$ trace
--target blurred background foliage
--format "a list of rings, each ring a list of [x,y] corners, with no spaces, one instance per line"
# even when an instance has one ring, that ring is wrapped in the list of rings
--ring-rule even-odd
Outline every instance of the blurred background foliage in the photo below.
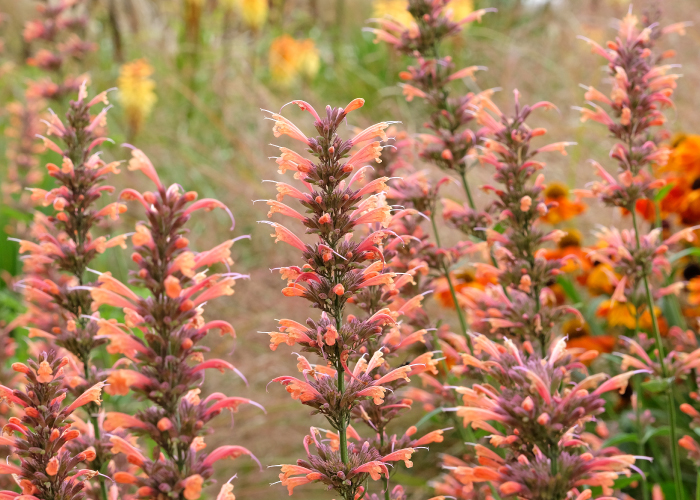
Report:
[[[400,128],[414,134],[421,131],[421,104],[407,105],[398,86],[398,72],[408,64],[363,30],[370,18],[389,14],[401,20],[405,0],[87,0],[76,3],[75,11],[88,19],[80,37],[96,45],[80,60],[65,61],[62,74],[89,75],[93,92],[119,86],[109,118],[109,134],[116,143],[103,145],[107,159],[126,159],[128,153],[119,145],[129,141],[149,154],[165,183],[174,182],[225,202],[237,217],[236,235],[251,234],[253,238],[235,245],[236,271],[251,274],[251,282],[238,284],[234,298],[214,304],[216,314],[237,327],[237,341],[209,339],[215,353],[232,355],[232,361],[251,381],[247,389],[229,376],[208,376],[209,390],[232,384],[234,393],[262,402],[269,413],[265,416],[250,412],[230,426],[219,423],[227,441],[248,447],[266,464],[293,463],[301,448],[301,437],[311,422],[304,411],[276,387],[268,395],[264,388],[272,377],[293,371],[294,356],[282,367],[279,355],[272,359],[265,332],[274,326],[274,318],[289,317],[304,321],[286,301],[279,301],[280,278],[268,271],[288,261],[257,221],[264,218],[266,209],[251,200],[269,197],[271,189],[259,180],[279,178],[273,160],[271,123],[264,120],[260,109],[278,110],[292,99],[302,98],[318,108],[326,104],[342,106],[357,96],[366,98],[366,105],[347,128],[362,127],[381,120],[399,120]],[[571,107],[584,101],[580,81],[596,85],[604,76],[599,60],[576,35],[584,35],[601,43],[610,35],[611,18],[621,18],[630,5],[618,0],[455,0],[455,9],[495,7],[500,11],[469,27],[446,48],[460,67],[475,64],[489,67],[463,91],[500,87],[495,102],[505,106],[517,86],[527,103],[545,99],[559,106],[559,113],[540,114],[538,126],[549,128],[552,142],[570,140],[579,143],[570,154],[549,164],[547,178],[580,187],[594,178],[588,158],[604,159],[610,144],[603,128],[583,127]],[[45,78],[46,72],[26,62],[37,50],[22,37],[26,22],[36,17],[36,6],[44,3],[27,0],[1,0],[3,49],[0,55],[1,149],[6,152],[17,124],[11,103],[26,101],[27,82]],[[16,244],[6,238],[24,231],[32,214],[14,203],[22,194],[4,188],[0,215],[0,326],[5,325],[22,309],[17,296],[8,285],[19,269]],[[699,132],[700,95],[694,89],[700,78],[700,32],[693,30],[675,48],[684,73],[677,92],[677,108],[668,115],[672,132]],[[267,485],[277,480],[274,468],[259,474],[252,463],[241,460],[218,467],[223,481],[238,471],[235,493],[241,498],[258,499],[286,498],[285,488]],[[226,239],[230,224],[225,214],[214,212],[201,225],[194,221],[191,241],[201,250]],[[659,7],[669,22],[688,20],[700,24],[697,0],[643,1],[634,10]],[[435,464],[417,456],[411,476],[399,478],[416,499],[429,497],[428,479],[436,475]],[[117,249],[101,255],[94,267],[125,277],[129,264],[129,254]],[[584,236],[595,226],[597,211],[593,208],[576,222]],[[117,188],[143,184],[139,176],[122,169]],[[140,215],[127,213],[119,223],[121,232],[129,230]],[[310,488],[304,491],[305,499],[328,498],[324,492]],[[49,104],[61,116],[68,101],[65,97]],[[486,181],[490,173],[477,171],[473,182]],[[8,161],[1,160],[0,179],[5,182]],[[460,197],[456,186],[446,188],[445,196]],[[417,421],[420,409],[405,418]],[[448,322],[454,315],[440,311]],[[292,118],[301,112],[289,109]]]

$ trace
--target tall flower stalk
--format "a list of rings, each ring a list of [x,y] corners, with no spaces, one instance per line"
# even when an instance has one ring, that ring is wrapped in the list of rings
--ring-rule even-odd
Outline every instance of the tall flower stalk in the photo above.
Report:
[[[88,273],[90,264],[98,255],[115,246],[125,247],[126,234],[111,237],[94,235],[95,229],[104,222],[117,219],[127,206],[118,202],[112,202],[100,208],[97,204],[104,193],[111,193],[115,188],[104,183],[109,174],[118,173],[118,162],[106,164],[94,149],[109,138],[103,136],[108,106],[94,116],[90,113],[95,105],[108,103],[105,91],[89,100],[85,84],[79,91],[78,101],[72,101],[64,123],[53,113],[47,123],[49,136],[54,136],[66,145],[63,149],[49,138],[41,136],[47,148],[61,156],[60,166],[50,163],[46,166],[50,175],[55,179],[58,186],[48,191],[37,188],[31,188],[33,202],[44,206],[52,204],[55,211],[50,217],[37,216],[32,232],[39,242],[20,240],[20,253],[26,253],[25,268],[28,273],[20,283],[28,300],[37,302],[22,319],[22,323],[29,326],[29,336],[47,339],[71,353],[82,367],[82,371],[72,378],[71,389],[78,394],[107,377],[105,367],[94,366],[93,355],[106,341],[98,336],[98,327],[93,315],[95,306],[88,289],[91,282]],[[99,471],[110,461],[109,444],[102,441],[95,406],[88,406],[97,456],[93,465]],[[102,481],[103,495],[106,500],[106,487]]]
[[[560,230],[544,231],[537,223],[538,219],[546,215],[550,207],[544,197],[544,174],[538,173],[545,165],[537,159],[539,153],[560,152],[566,155],[566,147],[574,143],[562,142],[534,147],[531,141],[546,134],[546,129],[531,128],[526,122],[534,110],[555,108],[553,104],[544,101],[531,105],[520,105],[519,91],[515,90],[515,112],[511,115],[504,114],[486,95],[480,98],[477,120],[484,126],[484,153],[479,155],[479,162],[495,166],[494,180],[501,186],[482,186],[483,190],[493,192],[497,197],[491,211],[499,214],[498,223],[502,230],[488,229],[486,235],[496,266],[479,264],[479,272],[498,277],[499,286],[488,287],[484,291],[474,288],[463,291],[475,319],[473,325],[478,329],[484,327],[489,335],[511,336],[529,344],[528,350],[537,348],[543,357],[549,350],[552,339],[557,336],[564,316],[570,313],[579,314],[574,308],[558,305],[551,288],[561,270],[562,260],[544,258],[545,244],[558,241],[566,234]]]
[[[176,499],[197,500],[213,475],[213,466],[218,460],[248,455],[257,460],[245,447],[224,444],[208,452],[204,437],[208,432],[207,424],[225,410],[236,411],[241,404],[259,405],[246,398],[225,396],[221,391],[200,398],[205,370],[211,369],[243,375],[230,363],[222,359],[203,359],[207,348],[200,344],[209,331],[220,330],[222,334],[234,333],[233,327],[224,320],[204,320],[204,305],[215,298],[232,295],[235,281],[245,276],[232,272],[207,274],[211,267],[217,265],[231,266],[230,248],[237,239],[228,240],[207,251],[196,253],[191,249],[186,225],[195,211],[221,208],[230,213],[222,203],[213,199],[197,200],[197,192],[183,192],[179,185],[164,186],[151,162],[142,151],[134,148],[128,169],[142,171],[154,184],[155,190],[142,192],[130,188],[122,191],[120,199],[139,201],[146,213],[146,221],[138,223],[132,239],[135,250],[131,257],[139,269],[132,273],[131,283],[147,292],[141,296],[105,272],[99,279],[101,286],[92,289],[91,294],[96,306],[106,304],[123,309],[126,324],[119,324],[114,320],[98,320],[100,337],[109,340],[108,351],[126,356],[108,378],[110,394],[126,395],[131,391],[150,402],[151,406],[132,415],[114,412],[107,412],[104,425],[109,433],[114,455],[124,454],[129,462],[143,471],[121,470],[113,475],[117,483],[136,486],[140,497],[153,498],[163,494]],[[149,459],[128,435],[122,436],[117,430],[148,438],[156,444],[163,456]],[[219,497],[226,498],[233,486],[224,483]]]
[[[451,82],[474,77],[474,72],[486,68],[474,66],[456,70],[451,56],[440,56],[440,44],[447,38],[460,32],[463,26],[481,18],[484,14],[496,9],[483,9],[472,12],[462,19],[451,20],[449,0],[409,0],[408,11],[415,22],[409,25],[399,23],[389,18],[377,20],[379,27],[370,30],[376,34],[376,41],[387,42],[400,53],[415,57],[417,64],[400,73],[400,78],[408,83],[402,84],[404,94],[408,102],[417,97],[424,100],[429,113],[429,120],[425,125],[429,132],[423,138],[420,156],[444,171],[458,173],[475,223],[481,221],[483,215],[477,211],[467,178],[467,172],[470,160],[474,158],[474,149],[480,140],[480,131],[474,131],[468,128],[474,121],[473,110],[476,96],[472,93],[461,94],[451,89]],[[457,306],[456,310],[462,333],[470,344],[471,340],[467,334],[467,319],[461,307]],[[443,269],[454,304],[458,304],[454,281],[446,264]],[[483,240],[483,234],[475,224],[467,229],[467,235]],[[431,216],[436,243],[441,247],[434,211]]]
[[[336,491],[345,500],[351,500],[367,491],[366,481],[389,476],[388,464],[402,459],[409,466],[413,448],[394,449],[387,455],[385,448],[372,442],[350,443],[348,437],[356,434],[349,425],[353,412],[361,412],[362,400],[371,399],[375,405],[383,404],[393,381],[406,380],[413,369],[410,365],[391,370],[385,369],[384,350],[376,343],[385,326],[395,322],[390,310],[383,307],[364,319],[346,314],[347,303],[356,302],[366,288],[393,285],[396,274],[385,270],[381,244],[390,234],[391,209],[385,202],[382,194],[387,177],[380,177],[358,188],[353,184],[361,179],[365,165],[379,159],[389,123],[382,122],[369,127],[347,141],[336,132],[349,113],[363,106],[364,99],[355,99],[344,108],[326,107],[326,116],[322,117],[305,101],[292,101],[313,116],[317,137],[308,137],[293,123],[279,114],[271,113],[276,137],[286,135],[304,144],[315,159],[311,160],[285,147],[280,148],[281,155],[277,160],[281,173],[292,170],[305,187],[301,190],[282,182],[277,183],[278,199],[266,201],[270,208],[269,216],[280,214],[300,221],[317,239],[313,244],[305,243],[289,229],[276,222],[268,222],[275,230],[273,237],[299,250],[304,265],[284,267],[279,270],[288,284],[282,291],[285,296],[305,298],[320,312],[320,319],[308,319],[305,325],[289,319],[279,320],[279,331],[270,333],[272,350],[283,343],[301,346],[303,351],[315,353],[325,361],[325,365],[310,365],[304,357],[298,365],[304,380],[289,376],[275,378],[293,397],[325,417],[337,434],[337,443],[323,444],[315,427],[303,440],[308,456],[294,465],[283,465],[280,478],[291,494],[296,486],[317,481]],[[285,196],[297,200],[306,212],[306,216],[282,202]],[[358,241],[353,239],[353,233],[367,229]],[[375,417],[374,426],[384,426],[379,417]],[[312,443],[317,450],[314,454],[309,447]],[[371,355],[370,361],[365,360],[364,353]]]
[[[655,341],[654,345],[663,378],[668,379],[669,374],[665,359],[665,350],[660,332],[651,281],[654,265],[651,255],[647,252],[648,242],[656,239],[656,229],[648,237],[641,234],[637,219],[637,210],[643,210],[645,203],[652,203],[657,189],[663,185],[664,181],[654,179],[649,172],[653,165],[665,165],[671,152],[668,148],[660,145],[661,138],[653,129],[664,124],[665,118],[661,109],[672,105],[671,98],[679,75],[672,73],[674,65],[660,64],[670,53],[657,54],[654,50],[656,42],[664,33],[683,32],[686,23],[673,24],[663,28],[646,18],[641,29],[638,18],[630,12],[620,23],[617,37],[604,48],[586,38],[593,52],[607,59],[612,88],[608,95],[592,87],[587,88],[586,97],[590,107],[581,109],[581,121],[591,120],[604,124],[617,141],[609,155],[618,162],[618,176],[611,175],[600,165],[593,162],[602,180],[595,184],[592,191],[606,206],[617,207],[631,213],[634,245],[630,258],[636,266],[634,275],[622,277],[613,297],[619,301],[640,293],[651,316],[651,328]],[[682,482],[677,437],[674,395],[669,389],[667,403],[671,444],[671,456],[676,498],[682,498]],[[610,115],[603,107],[610,108]],[[617,247],[625,246],[622,242]]]

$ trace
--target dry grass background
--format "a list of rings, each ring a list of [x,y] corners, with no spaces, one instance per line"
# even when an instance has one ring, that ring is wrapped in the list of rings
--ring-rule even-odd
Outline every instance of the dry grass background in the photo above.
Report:
[[[275,154],[270,122],[264,120],[260,108],[276,110],[293,98],[302,98],[321,108],[327,103],[339,106],[360,95],[368,101],[364,112],[357,113],[351,125],[364,126],[379,120],[401,120],[406,131],[418,132],[423,121],[420,103],[406,104],[396,86],[398,72],[406,63],[370,41],[372,36],[360,30],[371,13],[371,0],[348,0],[342,25],[337,24],[333,1],[319,1],[320,17],[309,19],[304,1],[291,2],[282,29],[318,40],[325,64],[315,82],[281,90],[268,79],[265,67],[266,36],[236,33],[228,46],[222,48],[216,16],[204,18],[205,36],[197,92],[191,94],[176,70],[177,28],[173,23],[179,7],[171,2],[130,1],[137,10],[138,27],[131,25],[128,16],[122,17],[129,60],[145,56],[156,68],[159,102],[146,129],[134,143],[148,153],[164,179],[225,201],[238,219],[234,235],[250,234],[252,238],[235,244],[236,271],[250,274],[251,280],[237,283],[235,296],[211,304],[207,317],[222,317],[236,326],[238,339],[212,337],[207,340],[217,358],[227,356],[249,378],[248,388],[231,375],[208,374],[205,392],[219,391],[251,398],[266,406],[267,415],[248,407],[237,412],[233,427],[225,416],[217,420],[217,433],[207,440],[212,447],[220,442],[241,444],[254,452],[264,465],[291,463],[303,455],[302,438],[310,425],[325,426],[321,418],[312,417],[278,385],[265,387],[273,377],[296,372],[295,359],[286,345],[274,353],[269,350],[267,335],[259,332],[274,328],[276,318],[287,317],[303,321],[309,311],[302,300],[282,298],[280,277],[268,269],[296,262],[289,247],[274,244],[267,227],[255,223],[266,218],[266,207],[251,200],[273,197],[274,188],[260,179],[279,179],[274,162],[266,158]],[[604,164],[610,144],[603,126],[580,124],[578,113],[570,108],[583,103],[582,83],[598,86],[604,78],[601,61],[576,36],[581,34],[602,42],[613,33],[611,19],[622,17],[629,5],[614,0],[568,0],[550,7],[526,9],[514,1],[495,0],[478,4],[498,7],[501,11],[454,42],[449,50],[460,63],[487,65],[489,70],[478,75],[479,88],[502,87],[495,101],[505,109],[511,105],[513,88],[519,88],[524,102],[553,101],[561,112],[541,112],[535,122],[549,130],[551,141],[570,140],[578,143],[565,158],[551,154],[545,176],[579,187],[594,178],[587,160],[592,157]],[[685,38],[671,37],[663,43],[679,51],[675,61],[684,65],[676,99],[677,109],[668,112],[670,131],[700,132],[700,63],[700,29],[692,27]],[[288,496],[284,487],[267,485],[277,480],[277,469],[258,470],[245,458],[216,465],[223,480],[238,472],[235,492],[240,499],[280,499]],[[230,237],[224,215],[215,213],[195,216],[191,240],[201,250]],[[117,70],[106,35],[99,34],[100,26],[91,26],[94,35],[102,41],[91,71],[97,89],[114,86]],[[700,27],[699,0],[656,1],[668,22],[690,20]],[[433,450],[429,461],[419,459],[404,484],[411,484],[412,498],[429,498],[425,480],[435,474]],[[0,0],[0,10],[11,14],[8,34],[16,36],[32,2]],[[592,208],[577,225],[586,235],[596,223],[620,225],[625,223],[611,211]],[[128,257],[117,252],[99,264],[123,271],[128,265]],[[123,119],[117,106],[110,123],[117,142],[124,136]],[[299,488],[297,496],[311,500],[329,497],[320,487]],[[470,173],[473,185],[487,181],[492,173],[487,168]],[[305,131],[310,129],[308,117],[289,107],[288,112]],[[119,182],[144,186],[144,179],[126,171]],[[453,323],[451,312],[437,309],[434,313]],[[123,159],[127,155],[116,147],[107,153]],[[459,199],[460,192],[450,186],[445,194]],[[651,4],[646,1],[635,4],[636,13]],[[420,419],[419,410],[405,420]],[[221,56],[226,53],[227,65],[222,67]],[[478,196],[477,203],[486,203],[486,196]],[[341,40],[331,48],[330,40]]]

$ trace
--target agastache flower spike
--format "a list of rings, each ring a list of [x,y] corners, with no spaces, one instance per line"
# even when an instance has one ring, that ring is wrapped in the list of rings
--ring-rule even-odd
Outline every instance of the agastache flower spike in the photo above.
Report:
[[[12,368],[26,377],[26,386],[23,391],[16,390],[2,397],[19,403],[25,411],[21,419],[14,417],[4,429],[6,435],[19,434],[18,438],[2,438],[2,444],[10,447],[14,456],[19,457],[19,466],[11,463],[3,464],[0,474],[13,474],[22,489],[22,494],[13,493],[9,498],[79,500],[85,499],[86,482],[97,476],[97,471],[90,469],[77,469],[80,462],[91,463],[97,458],[93,447],[86,447],[78,438],[82,435],[78,430],[70,429],[74,412],[77,408],[93,403],[99,404],[103,382],[98,383],[75,399],[73,403],[64,405],[67,389],[63,388],[63,367],[69,363],[67,359],[57,357],[54,351],[42,353],[36,361],[30,359],[27,364],[15,363]]]
[[[603,103],[611,111],[607,113],[597,104],[592,104],[596,111],[582,109],[582,121],[590,119],[604,124],[616,141],[609,155],[618,165],[617,175],[608,174],[601,165],[595,165],[602,180],[593,184],[590,193],[600,199],[605,205],[622,209],[632,217],[633,231],[619,231],[612,229],[601,229],[605,240],[618,252],[614,255],[604,249],[600,254],[603,262],[622,273],[613,297],[618,302],[629,302],[636,313],[643,306],[650,317],[656,357],[662,380],[668,380],[671,373],[658,323],[652,279],[660,275],[664,280],[670,272],[665,254],[669,246],[683,238],[684,233],[660,245],[656,241],[661,230],[660,209],[654,197],[665,181],[653,178],[653,166],[664,167],[669,157],[667,146],[661,144],[663,134],[654,132],[654,128],[665,124],[665,117],[661,109],[673,105],[671,99],[679,75],[667,74],[671,66],[656,66],[665,56],[655,54],[655,44],[662,35],[676,29],[665,30],[645,16],[642,27],[631,9],[619,25],[618,35],[605,49],[588,40],[594,52],[606,58],[612,88],[608,97],[593,89],[588,89],[586,97]],[[670,432],[671,464],[673,469],[675,497],[682,498],[683,490],[676,424],[676,407],[673,390],[665,391]],[[637,219],[638,212],[652,220],[655,227],[647,236],[641,232]],[[656,295],[669,294],[672,290],[660,289]],[[630,274],[623,274],[634,267]],[[639,334],[639,320],[636,329]]]
[[[385,229],[392,219],[391,208],[380,193],[385,187],[386,177],[356,189],[354,173],[371,161],[379,162],[382,148],[378,141],[366,143],[376,138],[385,139],[386,122],[371,126],[351,140],[342,139],[337,133],[347,114],[363,105],[365,100],[357,99],[344,108],[326,107],[326,116],[320,117],[309,103],[302,101],[292,101],[313,116],[317,136],[308,136],[286,118],[273,113],[275,136],[286,135],[305,143],[315,159],[311,160],[280,146],[285,169],[296,170],[295,178],[304,181],[309,194],[278,182],[278,192],[299,203],[305,210],[297,210],[274,199],[266,202],[272,208],[268,216],[284,215],[299,219],[316,241],[308,244],[285,227],[272,222],[277,240],[286,242],[301,252],[302,265],[285,267],[278,270],[288,285],[281,291],[285,296],[303,298],[321,312],[319,320],[309,319],[303,324],[287,319],[279,320],[279,332],[269,332],[273,351],[281,344],[300,345],[304,351],[315,353],[323,358],[323,364],[313,365],[303,356],[298,356],[298,367],[304,378],[281,376],[272,380],[283,385],[293,398],[324,416],[335,431],[328,431],[330,446],[321,443],[319,430],[313,428],[304,441],[308,457],[294,465],[283,465],[280,478],[291,494],[295,487],[312,482],[321,482],[336,490],[344,500],[352,500],[363,491],[362,484],[368,479],[388,478],[388,462],[404,459],[408,465],[412,449],[402,452],[380,451],[368,441],[358,444],[348,443],[348,437],[360,438],[350,425],[351,415],[365,404],[383,405],[394,384],[407,379],[410,366],[385,373],[382,350],[377,350],[369,363],[354,353],[364,351],[384,332],[384,326],[396,322],[389,310],[378,311],[363,320],[345,314],[346,306],[371,289],[393,287],[396,274],[384,269],[382,243],[392,232]],[[363,230],[363,241],[353,241],[353,232]],[[308,446],[314,443],[318,454],[312,454]],[[354,369],[350,369],[351,359],[356,359]]]
[[[553,293],[548,289],[561,271],[562,263],[556,259],[546,259],[540,254],[547,241],[560,239],[565,234],[558,230],[546,232],[536,224],[540,216],[538,206],[544,203],[544,176],[538,172],[538,161],[534,159],[539,153],[553,151],[564,152],[564,147],[573,143],[555,143],[536,148],[531,143],[534,138],[544,135],[543,129],[531,129],[526,122],[533,109],[552,107],[550,103],[538,103],[532,106],[519,104],[519,91],[515,90],[515,115],[509,116],[499,112],[488,111],[497,108],[482,100],[483,113],[494,114],[494,119],[502,125],[488,139],[485,153],[479,157],[489,156],[489,163],[495,167],[494,179],[504,187],[495,191],[497,198],[490,211],[510,214],[499,222],[506,230],[499,232],[491,230],[486,232],[487,242],[491,244],[495,267],[492,271],[498,275],[499,285],[488,285],[486,290],[470,290],[466,301],[472,314],[478,318],[487,309],[490,314],[473,325],[478,329],[485,328],[491,334],[514,335],[522,342],[535,342],[541,353],[547,353],[553,335],[557,335],[556,324],[568,313],[569,309],[550,304],[545,298]],[[492,307],[489,288],[503,287],[509,300]]]
[[[138,476],[133,469],[119,471],[114,475],[115,482],[138,487],[139,496],[152,496],[165,489],[178,498],[197,500],[210,482],[216,461],[247,455],[258,461],[247,448],[230,445],[217,448],[209,453],[205,452],[206,424],[225,410],[237,411],[239,406],[246,404],[262,407],[250,399],[214,394],[202,400],[200,396],[205,371],[212,368],[225,373],[234,373],[245,379],[235,366],[223,359],[204,360],[203,353],[208,350],[199,344],[210,330],[233,333],[233,328],[228,322],[217,320],[206,322],[203,317],[203,304],[218,297],[233,295],[235,281],[246,276],[231,272],[223,274],[208,274],[211,266],[232,266],[231,247],[239,238],[228,240],[207,251],[196,253],[189,246],[187,222],[201,210],[227,209],[221,202],[211,199],[198,200],[195,192],[183,192],[178,185],[164,186],[151,162],[141,150],[133,148],[130,166],[144,173],[155,185],[155,191],[141,194],[129,189],[122,193],[122,199],[145,201],[146,221],[138,223],[132,241],[135,249],[132,259],[139,269],[132,272],[131,284],[142,287],[146,294],[137,294],[107,274],[100,276],[102,287],[91,291],[95,300],[123,308],[127,325],[100,320],[101,333],[111,342],[107,351],[123,354],[133,369],[115,369],[110,376],[108,390],[112,394],[134,393],[152,404],[133,416],[114,412],[106,413],[105,428],[130,432],[136,437],[148,437],[160,448],[162,455],[151,460],[139,450],[136,441],[127,441],[115,433],[110,437],[114,453],[125,455],[129,463],[140,468]]]
[[[100,236],[94,234],[95,229],[106,222],[117,220],[127,207],[117,201],[99,208],[100,198],[113,192],[115,187],[104,184],[107,173],[113,172],[92,148],[107,139],[101,135],[108,108],[103,108],[96,117],[92,116],[94,106],[105,99],[87,101],[87,85],[82,85],[77,102],[71,100],[64,125],[55,114],[50,115],[49,130],[63,146],[43,138],[50,150],[61,155],[60,166],[47,164],[49,175],[55,179],[56,186],[35,201],[52,201],[54,212],[48,217],[37,216],[32,231],[39,243],[20,241],[20,253],[26,254],[25,269],[28,275],[24,281],[25,294],[32,305],[20,323],[35,325],[37,329],[29,331],[52,341],[69,352],[83,366],[77,370],[82,372],[72,378],[71,390],[77,395],[108,377],[109,370],[93,365],[93,353],[107,341],[97,334],[98,326],[92,313],[101,305],[90,294],[90,288],[98,290],[101,283],[90,283],[89,266],[98,255],[115,246],[125,247],[126,235]],[[81,445],[95,449],[98,458],[90,465],[99,471],[110,461],[109,443],[102,439],[96,414],[97,405],[95,400],[86,407],[93,429],[81,438]],[[104,498],[106,499],[106,486],[100,478]]]
[[[605,401],[601,395],[618,389],[623,393],[629,379],[639,371],[628,372],[603,381],[607,376],[603,374],[588,376],[573,384],[572,372],[583,367],[581,362],[588,354],[567,352],[565,340],[556,341],[544,359],[534,352],[526,359],[513,342],[507,341],[503,347],[483,336],[475,336],[474,343],[480,359],[465,354],[465,361],[496,381],[494,385],[480,384],[456,389],[462,395],[464,405],[454,409],[467,425],[490,432],[489,447],[477,444],[475,448],[479,466],[464,464],[450,470],[449,475],[461,483],[488,481],[496,487],[501,495],[512,495],[531,500],[542,500],[550,498],[578,498],[582,485],[603,487],[603,494],[610,494],[618,475],[628,475],[639,457],[623,454],[614,447],[589,452],[578,437],[579,426],[604,411]],[[505,450],[505,457],[493,450]],[[593,498],[590,493],[579,498]],[[498,424],[500,431],[492,424]]]
[[[481,66],[472,66],[460,69],[455,68],[452,57],[438,55],[443,42],[461,31],[464,25],[476,21],[480,22],[483,15],[496,9],[484,9],[476,11],[462,19],[453,19],[451,15],[451,3],[447,0],[412,0],[406,9],[414,21],[408,25],[397,24],[388,18],[376,20],[379,25],[378,29],[370,29],[378,36],[376,41],[385,40],[399,52],[414,57],[416,62],[398,75],[406,83],[401,86],[408,102],[418,98],[425,101],[429,110],[429,118],[425,126],[428,130],[417,143],[421,157],[444,171],[458,173],[468,202],[468,213],[458,221],[452,218],[455,214],[444,214],[445,218],[469,236],[480,240],[484,240],[483,228],[489,219],[488,214],[476,208],[467,177],[468,168],[474,164],[474,153],[484,134],[484,128],[475,131],[470,128],[480,123],[475,112],[483,98],[488,96],[493,91],[463,93],[455,89],[455,81],[467,78],[473,80],[475,71],[487,69]],[[462,333],[470,348],[471,338],[467,335],[468,323],[457,295],[455,279],[449,268],[450,262],[443,257],[438,267],[450,293],[450,299],[456,310]],[[431,219],[437,250],[446,256],[450,254],[460,255],[460,250],[442,251],[433,206],[429,212],[415,206]]]

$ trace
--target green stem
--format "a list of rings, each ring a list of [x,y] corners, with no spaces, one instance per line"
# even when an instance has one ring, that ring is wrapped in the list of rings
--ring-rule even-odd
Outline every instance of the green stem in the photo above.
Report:
[[[460,324],[462,335],[466,338],[470,352],[473,353],[473,349],[471,337],[467,334],[468,330],[466,319],[457,299],[457,297],[447,264],[443,264],[443,269],[450,291],[451,295]],[[434,212],[432,212],[430,218],[435,237],[435,240],[438,248],[441,248],[440,238],[435,219]]]
[[[94,432],[95,442],[100,442],[101,438],[101,433],[97,416],[92,410],[92,408],[88,408],[89,412],[89,418],[91,423],[93,427]],[[101,496],[102,500],[108,500],[108,493],[106,484],[104,479],[102,476],[98,476],[98,480],[100,484]],[[84,365],[84,369],[85,377],[86,381],[90,381],[89,374],[88,360],[85,360]],[[100,469],[105,465],[102,463]],[[102,473],[102,470],[98,470],[98,472]]]
[[[668,397],[667,402],[667,409],[669,420],[671,447],[671,457],[673,470],[675,493],[675,498],[681,500],[684,498],[677,435],[675,412],[675,404],[672,384],[669,383]],[[652,320],[652,326],[657,350],[659,363],[664,380],[668,381],[669,376],[668,369],[665,362],[665,354],[659,329],[658,322],[654,308],[654,302],[646,271],[643,274],[643,282],[645,289],[647,304]],[[632,215],[633,225],[635,234],[637,249],[641,247],[636,214],[633,206],[630,211]]]
[[[700,467],[697,472],[696,483],[696,500],[700,500]]]
[[[384,490],[384,494],[385,500],[390,500],[389,485],[389,478],[386,476],[383,477]],[[385,430],[381,429],[380,441],[380,445],[383,450],[384,444],[384,431]]]
[[[348,465],[347,432],[347,421],[345,413],[343,409],[341,409],[341,413],[339,425],[339,441],[340,453],[343,464]],[[342,365],[338,364],[341,366],[336,367],[338,375],[337,389],[341,395],[341,399],[345,389],[344,373]]]
[[[472,210],[476,209],[475,205],[468,182],[466,178],[466,170],[460,172],[460,175],[462,182],[463,187],[468,200],[469,205]]]
[[[634,385],[634,391],[636,395],[635,422],[638,444],[637,454],[640,456],[645,456],[645,446],[643,440],[644,435],[641,423],[641,412],[643,401],[641,386],[641,380],[637,380],[635,376]],[[643,500],[649,500],[649,493],[646,475],[642,475],[642,488]],[[639,315],[639,307],[635,307],[635,339],[639,341],[639,332],[640,328]]]

